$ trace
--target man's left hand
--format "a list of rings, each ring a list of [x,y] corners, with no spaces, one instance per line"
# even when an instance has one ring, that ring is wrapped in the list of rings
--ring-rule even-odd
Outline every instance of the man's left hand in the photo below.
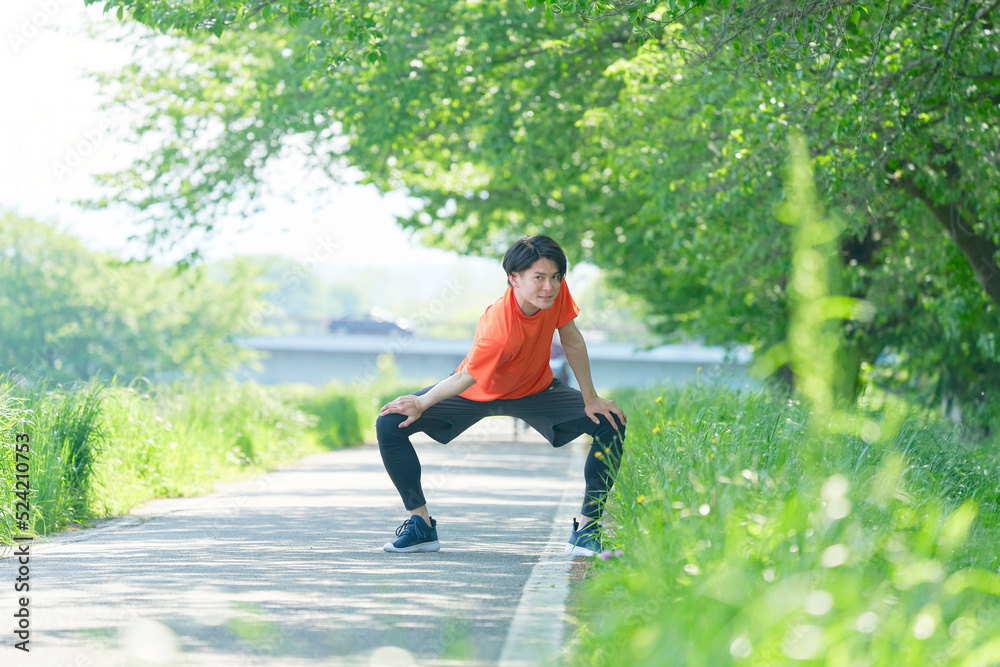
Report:
[[[585,412],[590,419],[595,423],[599,423],[598,415],[604,415],[616,430],[618,430],[618,422],[612,418],[612,414],[616,415],[619,419],[620,423],[624,425],[627,421],[625,414],[612,400],[596,397],[589,401],[585,401]]]

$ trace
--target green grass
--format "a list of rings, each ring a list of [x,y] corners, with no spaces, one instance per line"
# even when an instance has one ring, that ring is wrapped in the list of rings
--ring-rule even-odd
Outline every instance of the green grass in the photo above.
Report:
[[[749,393],[698,384],[685,388],[617,395],[630,417],[626,457],[606,510],[615,545],[625,555],[594,563],[580,599],[572,665],[602,665],[992,665],[1000,661],[1000,579],[996,544],[1000,544],[997,442],[968,444],[950,427],[911,410],[890,396],[865,397],[848,418],[811,447],[810,413],[797,400],[766,391]]]
[[[23,405],[28,417],[26,432],[31,437],[31,486],[36,495],[32,503],[35,514],[35,529],[42,533],[51,532],[76,521],[86,519],[89,513],[89,501],[98,452],[94,445],[104,438],[101,410],[102,387],[89,383],[72,392],[53,390],[43,386],[25,396]]]
[[[211,492],[218,481],[243,478],[321,450],[310,428],[317,420],[283,401],[273,389],[250,383],[217,382],[205,384],[181,383],[150,388],[147,393],[142,386],[109,388],[105,403],[105,413],[109,426],[96,482],[102,493],[95,507],[100,516],[112,516],[123,513],[148,498],[195,495]]]
[[[0,379],[0,509],[0,542],[8,543],[18,531],[13,518],[17,506],[14,440],[17,433],[27,433],[31,440],[30,531],[46,535],[74,525],[86,525],[94,519],[122,515],[150,498],[196,495],[212,492],[218,482],[245,478],[322,450],[361,442],[360,420],[354,397],[346,397],[335,388],[294,390],[229,381],[197,382],[151,385],[137,382],[129,386],[93,381],[69,387],[41,385],[28,389]]]

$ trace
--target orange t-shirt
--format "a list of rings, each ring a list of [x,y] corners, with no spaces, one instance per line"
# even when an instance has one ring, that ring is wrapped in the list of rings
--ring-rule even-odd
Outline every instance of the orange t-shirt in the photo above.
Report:
[[[456,371],[466,368],[477,382],[459,396],[476,401],[519,398],[543,391],[554,378],[549,364],[552,340],[555,330],[572,321],[580,311],[572,296],[564,279],[552,307],[537,312],[529,317],[523,314],[510,287],[500,299],[486,309],[478,324],[473,346]]]

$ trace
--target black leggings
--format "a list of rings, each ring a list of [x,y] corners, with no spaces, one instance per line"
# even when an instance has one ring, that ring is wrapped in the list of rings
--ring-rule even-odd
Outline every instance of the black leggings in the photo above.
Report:
[[[625,427],[617,417],[613,416],[618,431],[604,415],[598,415],[599,423],[594,423],[583,411],[583,402],[579,392],[555,380],[548,390],[522,399],[477,402],[455,396],[431,407],[417,420],[405,428],[398,427],[407,418],[399,413],[380,416],[376,423],[376,432],[383,463],[407,510],[414,510],[426,504],[421,485],[421,465],[409,438],[413,433],[424,432],[440,442],[446,443],[484,416],[505,415],[523,418],[557,447],[583,434],[592,435],[593,441],[584,467],[585,495],[581,512],[584,516],[598,517],[622,458]],[[547,414],[539,419],[543,407],[559,407],[568,420],[558,422]]]

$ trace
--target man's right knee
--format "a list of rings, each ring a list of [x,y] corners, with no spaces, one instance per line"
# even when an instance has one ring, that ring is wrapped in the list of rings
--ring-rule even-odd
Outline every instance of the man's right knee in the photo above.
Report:
[[[399,426],[407,418],[406,415],[391,413],[390,414],[379,416],[376,421],[376,430],[377,440],[380,444],[398,442],[400,439],[405,440],[405,436]]]

